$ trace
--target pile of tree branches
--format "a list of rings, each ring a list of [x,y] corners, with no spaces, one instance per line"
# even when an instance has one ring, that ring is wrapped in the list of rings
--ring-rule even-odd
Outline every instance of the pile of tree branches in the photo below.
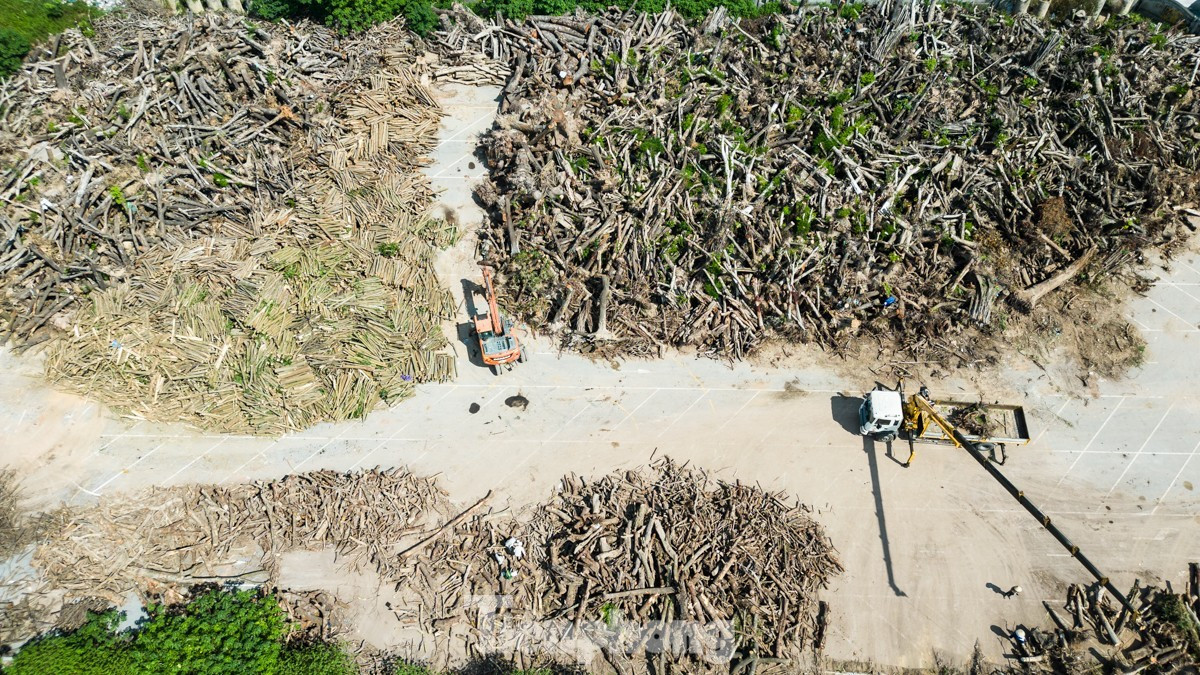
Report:
[[[696,27],[672,13],[539,17],[469,34],[448,31],[458,44],[474,43],[485,53],[512,55],[497,125],[485,142],[492,180],[478,191],[493,216],[482,236],[502,268],[508,303],[537,328],[591,341],[616,338],[629,353],[693,344],[712,355],[741,356],[774,335],[840,348],[860,334],[886,336],[910,351],[964,352],[963,330],[1001,331],[1012,310],[1027,310],[1060,285],[1125,270],[1149,248],[1167,246],[1194,224],[1200,157],[1200,100],[1196,92],[1200,39],[1118,16],[1101,23],[1089,18],[1054,27],[1033,18],[950,4],[888,3],[873,7],[808,7],[797,13],[737,22],[718,10]]]

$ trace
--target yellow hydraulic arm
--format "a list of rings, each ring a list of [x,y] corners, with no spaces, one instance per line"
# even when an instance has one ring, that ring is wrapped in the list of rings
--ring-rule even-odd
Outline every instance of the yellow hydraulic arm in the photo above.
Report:
[[[937,413],[930,401],[920,394],[915,394],[910,397],[904,408],[904,427],[907,433],[910,450],[910,454],[903,466],[909,466],[915,457],[915,449],[914,438],[922,435],[928,420],[939,426],[953,445],[959,448],[963,447],[958,438],[955,427]]]

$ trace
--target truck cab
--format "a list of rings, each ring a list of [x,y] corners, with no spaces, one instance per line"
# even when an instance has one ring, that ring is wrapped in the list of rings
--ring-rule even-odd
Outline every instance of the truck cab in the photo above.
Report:
[[[903,400],[900,392],[891,390],[877,389],[866,394],[859,410],[860,433],[865,436],[870,436],[881,442],[889,442],[896,438],[904,418],[903,409]]]

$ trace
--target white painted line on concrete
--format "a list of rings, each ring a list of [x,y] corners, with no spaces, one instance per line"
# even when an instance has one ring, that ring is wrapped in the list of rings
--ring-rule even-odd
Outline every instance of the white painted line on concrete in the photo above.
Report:
[[[1121,399],[1100,426],[1092,437],[1072,463],[1061,479],[1056,483],[1056,487],[1060,486],[1070,474],[1077,464],[1106,426],[1125,401],[1125,397],[1121,397]]]
[[[358,460],[349,468],[349,471],[353,471],[363,464],[363,462],[378,450],[394,439],[399,433],[412,424],[411,420],[409,423],[403,425],[387,438],[382,441],[368,452],[368,453]]]
[[[716,431],[721,431],[741,413],[759,394],[763,390],[755,390],[754,394],[732,415],[726,419],[724,423]]]
[[[19,428],[28,413],[28,408],[23,408],[20,416],[17,421],[6,426],[4,430],[5,433],[12,431],[16,428]]]
[[[331,438],[310,455],[299,463],[291,467],[291,470],[294,471],[322,452],[328,446],[340,438],[342,434],[338,434]]]
[[[506,391],[507,391],[507,387],[503,386],[498,387],[499,391],[494,395],[485,403],[481,406],[481,410],[485,409],[500,396]]]
[[[1062,406],[1054,413],[1055,417],[1060,417],[1062,413],[1070,402],[1072,400],[1068,397],[1064,402]],[[1048,425],[1033,439],[1032,443],[1036,444],[1044,435],[1048,430]]]
[[[1171,287],[1186,295],[1190,298],[1195,301],[1200,302],[1200,298],[1194,295],[1186,290],[1180,285],[1172,285]]]
[[[1126,465],[1125,469],[1114,483],[1106,496],[1111,495],[1115,490],[1129,470],[1160,428],[1167,417],[1173,409],[1175,403],[1173,400],[1166,412],[1150,433],[1146,439]]]
[[[1154,515],[1181,476],[1193,457],[1200,448],[1200,441],[1198,441],[1192,452],[1185,461],[1167,488],[1157,501],[1153,509],[1151,510],[1150,515]]]
[[[1172,316],[1189,326],[1190,330],[1197,330],[1196,324],[1187,320],[1152,298],[1146,296],[1147,300],[1156,305]]]
[[[659,439],[666,434],[673,427],[676,422],[690,411],[690,410],[709,394],[708,390],[704,390],[698,398],[684,410],[673,418],[671,422],[665,426],[658,436]]]
[[[162,482],[167,483],[183,472],[212,451],[224,443],[228,439],[223,439],[211,446],[200,455],[194,458]]]
[[[656,389],[632,410],[619,422],[607,431],[612,432],[618,428],[634,414],[652,398],[659,392]]]
[[[145,420],[140,420],[120,434],[118,434],[112,438],[109,442],[102,445],[92,452],[90,456],[96,456],[102,451],[106,449],[122,437],[129,436],[131,432],[141,425]],[[105,438],[102,434],[100,438]]]
[[[445,139],[439,140],[435,147],[440,147],[445,144],[457,140],[460,142],[474,142],[474,139],[464,139],[458,138],[481,122],[486,120],[490,117],[494,116],[494,111],[492,112],[487,112],[468,123],[457,132],[451,136]]]
[[[165,445],[165,441],[156,446],[123,469],[112,476],[108,479],[91,490],[83,490],[95,496],[99,496],[102,490],[108,485],[122,475],[126,473],[143,460]]]
[[[219,481],[219,484],[224,484],[237,475],[246,467],[251,463],[262,457],[271,449],[288,437],[285,435],[276,439],[269,445],[252,457],[244,462],[236,469],[232,471]]]
[[[571,418],[564,424],[559,427],[557,431],[544,441],[539,441],[543,443],[553,442],[554,437],[566,429],[570,428],[571,424],[590,407],[592,401],[585,401],[583,407]]]

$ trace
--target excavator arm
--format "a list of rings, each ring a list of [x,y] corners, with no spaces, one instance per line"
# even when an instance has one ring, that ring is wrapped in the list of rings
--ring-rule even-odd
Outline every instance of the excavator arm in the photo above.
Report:
[[[491,327],[493,335],[502,335],[504,332],[502,319],[499,312],[496,295],[492,279],[493,271],[490,266],[484,265],[482,271],[489,312],[489,319],[491,323]]]
[[[914,431],[919,433],[921,424],[932,422],[941,428],[954,445],[964,449],[1031,515],[1066,549],[1071,556],[1081,563],[1104,588],[1135,618],[1139,617],[1139,612],[1125,595],[1118,589],[1109,580],[1052,521],[1050,517],[1043,512],[1025,496],[1024,492],[1014,485],[971,440],[967,438],[960,430],[937,413],[930,401],[920,394],[914,394],[905,407],[905,423],[911,438]],[[910,440],[910,456],[905,465],[910,464],[915,453]]]

